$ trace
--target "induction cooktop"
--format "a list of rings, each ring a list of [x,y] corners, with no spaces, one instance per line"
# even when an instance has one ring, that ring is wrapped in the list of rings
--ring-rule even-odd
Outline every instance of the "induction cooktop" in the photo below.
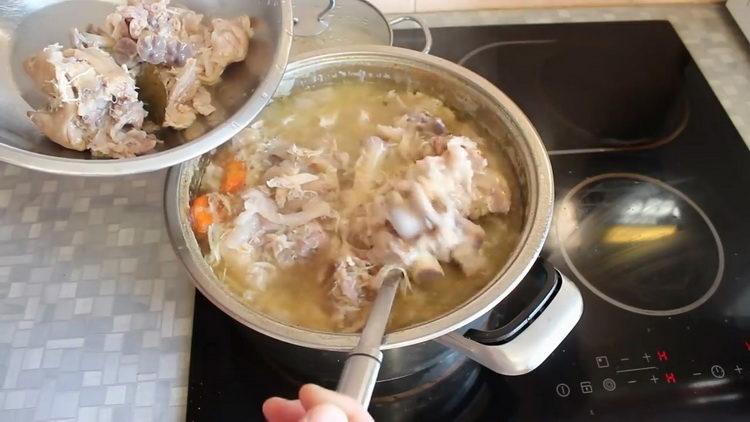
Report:
[[[584,314],[576,327],[547,361],[526,376],[502,377],[467,361],[453,377],[454,400],[441,400],[439,405],[375,409],[379,420],[521,420],[675,418],[679,420],[707,419],[742,420],[750,419],[750,246],[750,152],[671,25],[664,21],[433,28],[433,54],[461,64],[493,82],[521,107],[541,134],[554,169],[556,197],[554,223],[542,255],[578,285],[584,298]],[[292,396],[298,386],[281,381],[277,371],[244,340],[243,328],[197,294],[189,384],[188,420],[262,420],[261,403],[266,397],[278,394]],[[419,48],[421,40],[417,31],[400,31],[402,45]]]

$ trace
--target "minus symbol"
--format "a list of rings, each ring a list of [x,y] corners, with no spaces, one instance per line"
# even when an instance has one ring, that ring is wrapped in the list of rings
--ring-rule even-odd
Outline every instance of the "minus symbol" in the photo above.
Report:
[[[628,384],[632,384],[638,382],[635,380],[630,380],[629,379]]]
[[[619,360],[624,361],[629,361],[629,358],[622,358]]]
[[[692,375],[697,376],[699,376],[703,374],[700,372],[695,372],[697,373],[693,373]]]

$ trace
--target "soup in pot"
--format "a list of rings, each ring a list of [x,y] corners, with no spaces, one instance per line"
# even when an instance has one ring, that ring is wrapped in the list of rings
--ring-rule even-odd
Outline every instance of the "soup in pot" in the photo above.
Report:
[[[273,102],[262,113],[258,120],[211,156],[190,206],[191,226],[219,280],[250,308],[292,325],[328,332],[351,332],[360,329],[385,273],[396,267],[406,274],[393,308],[389,329],[393,330],[431,320],[453,309],[482,290],[504,265],[519,240],[523,217],[518,180],[497,139],[485,138],[472,120],[459,117],[438,99],[419,92],[401,89],[384,82],[346,81],[321,88],[302,90]]]

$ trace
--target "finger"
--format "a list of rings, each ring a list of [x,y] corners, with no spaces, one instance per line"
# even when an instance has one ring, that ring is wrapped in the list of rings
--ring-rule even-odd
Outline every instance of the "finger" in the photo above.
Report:
[[[288,400],[277,397],[273,397],[268,399],[263,403],[262,410],[265,418],[270,422],[297,422],[305,416],[305,410],[299,400]]]
[[[306,409],[311,409],[321,404],[330,403],[340,408],[347,415],[349,422],[371,422],[374,420],[360,404],[351,398],[313,384],[307,384],[300,389],[299,396],[302,406]]]
[[[302,422],[348,422],[348,418],[342,409],[332,404],[326,403],[314,407],[308,411]]]

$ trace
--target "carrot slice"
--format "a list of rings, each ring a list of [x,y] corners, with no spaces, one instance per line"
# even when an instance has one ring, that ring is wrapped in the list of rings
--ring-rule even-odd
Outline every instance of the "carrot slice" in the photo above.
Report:
[[[244,186],[246,175],[246,168],[244,162],[234,160],[229,162],[228,162],[224,168],[224,173],[221,184],[221,191],[227,193],[234,193]]]
[[[199,235],[206,235],[210,226],[213,222],[213,216],[210,210],[208,195],[204,194],[194,199],[190,207],[190,218],[192,227],[195,233]]]

